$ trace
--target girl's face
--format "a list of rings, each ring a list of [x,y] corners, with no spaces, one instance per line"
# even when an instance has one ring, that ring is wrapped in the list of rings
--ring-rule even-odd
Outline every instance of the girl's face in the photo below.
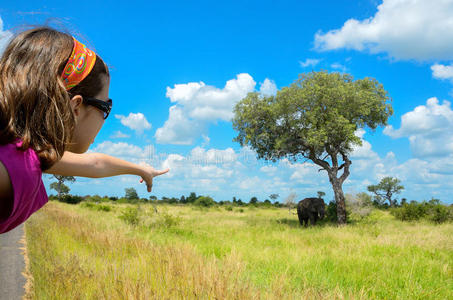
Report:
[[[89,147],[94,141],[101,128],[104,123],[103,112],[99,109],[93,106],[82,103],[83,99],[81,95],[76,95],[69,101],[74,112],[76,119],[76,123],[71,144],[67,149],[68,151],[76,153],[83,153],[87,151]],[[110,79],[108,76],[104,76],[104,82],[103,87],[99,93],[94,98],[107,102],[109,98],[109,89]]]

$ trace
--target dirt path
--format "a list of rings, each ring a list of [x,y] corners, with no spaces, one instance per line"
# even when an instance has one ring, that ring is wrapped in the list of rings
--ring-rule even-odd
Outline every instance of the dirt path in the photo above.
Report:
[[[22,273],[25,269],[25,263],[24,256],[22,253],[23,243],[19,242],[24,238],[24,224],[23,224],[6,233],[0,235],[0,300],[11,300],[22,299],[25,292],[24,287],[26,283],[26,280]]]

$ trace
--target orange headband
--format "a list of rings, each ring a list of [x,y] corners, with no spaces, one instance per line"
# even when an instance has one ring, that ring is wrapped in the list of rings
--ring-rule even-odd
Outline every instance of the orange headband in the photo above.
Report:
[[[62,72],[61,77],[66,88],[66,90],[69,90],[78,84],[89,74],[93,67],[95,63],[96,59],[96,55],[93,51],[89,50],[86,46],[78,41],[73,37],[74,43],[73,50]]]

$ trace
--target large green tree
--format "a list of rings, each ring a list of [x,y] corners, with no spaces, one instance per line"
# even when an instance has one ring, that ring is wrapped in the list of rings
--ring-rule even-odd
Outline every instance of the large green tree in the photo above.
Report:
[[[354,133],[360,128],[368,127],[374,130],[381,125],[386,125],[388,118],[393,112],[388,93],[379,82],[372,78],[366,78],[355,81],[350,74],[331,73],[324,71],[301,74],[293,84],[278,91],[276,96],[265,97],[256,92],[250,93],[234,106],[233,128],[238,131],[238,136],[233,139],[242,145],[250,145],[257,153],[259,159],[271,160],[275,162],[279,159],[286,157],[295,162],[301,160],[310,160],[326,171],[333,189],[337,206],[338,224],[346,224],[346,217],[345,200],[342,188],[344,182],[350,173],[350,154],[354,145],[361,145],[361,139]]]

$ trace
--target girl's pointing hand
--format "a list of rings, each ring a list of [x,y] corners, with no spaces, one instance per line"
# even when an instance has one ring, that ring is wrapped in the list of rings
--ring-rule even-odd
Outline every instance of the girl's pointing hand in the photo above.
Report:
[[[141,184],[144,180],[146,183],[148,192],[151,192],[152,188],[152,182],[154,177],[165,174],[166,173],[169,171],[169,168],[168,168],[164,170],[155,170],[152,166],[145,164],[147,165],[143,165],[143,168],[140,181]]]

